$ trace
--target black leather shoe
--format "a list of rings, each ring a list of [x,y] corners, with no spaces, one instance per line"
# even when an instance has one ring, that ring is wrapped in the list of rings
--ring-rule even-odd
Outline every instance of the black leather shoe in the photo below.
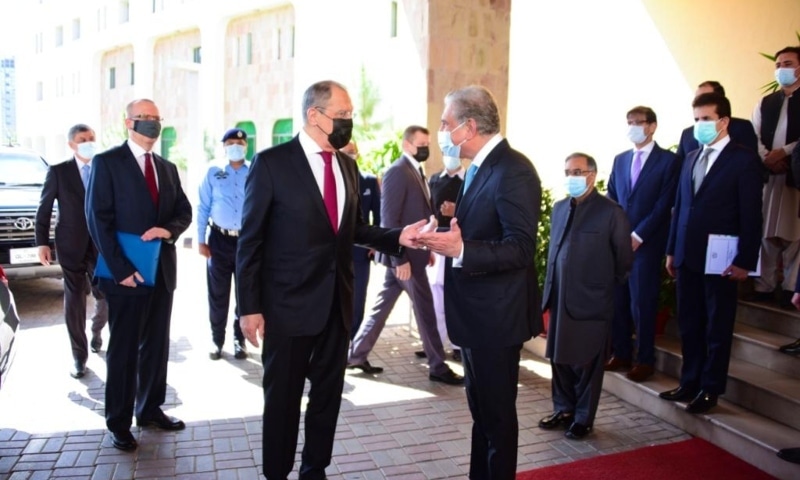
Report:
[[[415,351],[414,354],[417,358],[427,358],[427,356],[424,350],[419,350],[421,351]]]
[[[591,432],[592,428],[591,426],[587,426],[577,422],[573,422],[565,433],[565,437],[569,439],[577,440],[583,438]]]
[[[70,372],[70,377],[77,379],[84,378],[86,370],[84,363],[79,361],[75,361],[73,368]]]
[[[777,452],[777,456],[782,459],[790,462],[800,464],[800,448],[785,448]]]
[[[91,350],[94,354],[99,352],[101,348],[103,343],[102,338],[100,335],[93,335],[90,345]]]
[[[454,349],[452,353],[452,357],[454,361],[458,362],[462,362],[462,354],[460,349]]]
[[[717,405],[718,396],[702,391],[686,406],[685,410],[689,413],[695,414],[708,412],[712,408]]]
[[[688,401],[694,399],[697,395],[697,390],[692,390],[682,386],[678,386],[680,387],[668,391],[662,392],[659,395],[660,398],[670,401]]]
[[[125,451],[130,451],[135,450],[138,446],[137,442],[129,430],[116,432],[112,431],[109,431],[112,442],[113,447]]]
[[[367,360],[362,363],[358,364],[351,364],[346,367],[349,369],[358,369],[362,370],[365,374],[374,374],[381,373],[384,371],[383,367],[376,366],[372,366]]]
[[[236,340],[234,342],[234,358],[239,359],[247,359],[248,355],[244,342]]]
[[[574,415],[571,413],[566,413],[561,411],[557,411],[549,416],[544,418],[539,421],[538,426],[543,429],[549,430],[554,429],[558,427],[571,425],[573,423]]]
[[[160,412],[155,416],[148,419],[137,419],[137,425],[141,427],[149,426],[153,426],[163,430],[174,431],[186,429],[184,422],[174,417],[168,416],[162,412]]]
[[[794,342],[779,347],[779,351],[789,354],[796,354],[800,353],[800,338]]]
[[[438,375],[434,374],[433,373],[429,374],[429,380],[436,382],[444,383],[450,385],[463,385],[464,381],[463,377],[455,373],[451,370],[448,370],[442,374]]]
[[[212,360],[219,360],[222,356],[222,348],[220,345],[212,344],[211,348],[209,352],[209,358]]]

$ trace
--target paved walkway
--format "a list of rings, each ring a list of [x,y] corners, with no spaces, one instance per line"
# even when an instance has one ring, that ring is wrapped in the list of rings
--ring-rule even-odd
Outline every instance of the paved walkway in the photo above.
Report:
[[[187,430],[175,433],[133,427],[141,447],[135,453],[123,453],[113,448],[104,428],[103,412],[105,367],[104,352],[90,355],[88,376],[78,381],[69,377],[70,357],[69,344],[60,314],[62,289],[57,279],[12,283],[23,322],[17,337],[17,354],[7,382],[0,392],[0,480],[63,478],[90,479],[176,478],[187,479],[255,479],[260,478],[262,393],[260,357],[252,351],[249,360],[233,360],[230,339],[223,359],[214,363],[207,358],[209,330],[206,314],[204,269],[200,257],[185,249],[179,254],[179,282],[173,318],[166,412],[187,421]],[[326,473],[332,479],[415,479],[466,478],[469,460],[471,420],[462,388],[429,382],[426,364],[412,355],[421,345],[410,332],[407,301],[401,300],[369,361],[387,368],[385,373],[375,377],[348,371],[332,463]],[[612,396],[604,393],[593,433],[583,441],[568,441],[560,431],[546,432],[536,428],[537,421],[551,412],[549,364],[523,351],[518,402],[520,426],[518,471],[614,452],[687,439],[688,434]],[[367,303],[371,302],[384,274],[379,266],[374,270]],[[449,362],[459,374],[462,370],[459,363]]]

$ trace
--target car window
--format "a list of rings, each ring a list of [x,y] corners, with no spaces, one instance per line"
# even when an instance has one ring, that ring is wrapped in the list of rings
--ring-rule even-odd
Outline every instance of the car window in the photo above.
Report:
[[[39,186],[43,185],[47,170],[47,166],[40,157],[31,154],[21,153],[12,153],[4,152],[0,154],[0,185],[9,186]]]

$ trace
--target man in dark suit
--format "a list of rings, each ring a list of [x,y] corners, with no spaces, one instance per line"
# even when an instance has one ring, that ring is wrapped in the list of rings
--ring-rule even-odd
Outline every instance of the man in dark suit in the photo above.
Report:
[[[693,105],[696,123],[694,136],[705,147],[690,154],[682,166],[667,246],[666,268],[670,275],[677,278],[678,312],[677,319],[681,337],[683,362],[679,388],[660,393],[661,398],[672,401],[690,401],[685,410],[691,413],[704,413],[715,406],[719,395],[725,392],[737,302],[737,283],[745,280],[756,267],[761,237],[761,199],[762,185],[759,159],[755,152],[732,142],[727,132],[731,112],[728,98],[714,93],[706,93],[695,98]],[[738,251],[732,262],[721,274],[706,274],[706,258],[710,235],[729,235],[738,237]]]
[[[606,364],[604,369],[611,371],[621,368],[630,368],[633,357],[632,334],[636,336],[636,364],[626,374],[627,378],[639,383],[653,375],[655,360],[655,328],[661,277],[661,263],[664,256],[669,227],[671,209],[674,203],[675,191],[680,165],[673,153],[663,149],[652,139],[657,127],[656,113],[649,107],[639,106],[630,110],[627,114],[629,140],[634,144],[634,148],[616,156],[609,180],[607,196],[621,205],[631,225],[631,244],[635,253],[634,262],[628,281],[616,287],[616,305],[612,327],[612,356]]]
[[[299,479],[323,479],[330,461],[341,398],[353,310],[353,277],[352,248],[354,243],[399,255],[402,251],[400,245],[411,246],[425,220],[404,229],[386,229],[367,225],[361,214],[358,190],[358,170],[353,159],[337,151],[348,143],[351,136],[353,107],[348,93],[341,84],[331,81],[314,83],[304,92],[302,105],[304,126],[295,139],[258,153],[253,162],[246,186],[242,229],[237,252],[238,297],[240,302],[241,328],[247,339],[256,346],[263,340],[262,360],[264,369],[263,466],[265,478],[285,480],[292,470],[298,434],[302,396],[306,377],[311,384],[305,418],[305,441],[299,473]]]
[[[372,261],[375,251],[354,245],[353,250],[354,278],[354,311],[351,335],[352,341],[364,318],[367,291]],[[370,225],[380,225],[380,205],[381,193],[377,176],[359,171],[358,187],[363,219]],[[351,140],[341,151],[349,156],[356,162],[359,157],[358,148],[356,142]]]
[[[731,117],[728,130],[731,140],[753,151],[758,151],[758,141],[753,124],[749,120],[735,117]],[[692,125],[682,131],[676,154],[680,163],[687,157],[689,153],[702,147],[694,137],[693,132],[694,126]],[[725,97],[725,91],[723,86],[719,82],[710,80],[699,84],[695,93],[695,97],[704,93],[716,93]]]
[[[95,133],[88,125],[78,124],[70,128],[68,134],[69,146],[74,152],[73,158],[61,163],[50,166],[44,184],[36,217],[35,233],[40,263],[49,266],[52,259],[49,244],[49,235],[53,204],[58,201],[58,215],[55,229],[56,239],[56,249],[64,280],[64,315],[73,354],[73,367],[69,374],[74,378],[84,377],[89,348],[96,353],[102,346],[101,332],[108,320],[108,311],[104,294],[91,282],[97,257],[97,251],[89,235],[84,207],[86,189],[95,152]],[[95,304],[91,327],[92,335],[91,343],[87,342],[86,327],[87,291],[95,297]]]
[[[463,377],[455,374],[445,362],[445,353],[437,327],[431,292],[426,270],[431,261],[431,253],[423,250],[405,251],[401,256],[395,257],[379,254],[378,259],[386,268],[384,282],[371,313],[354,338],[348,358],[348,368],[357,368],[367,373],[380,373],[384,369],[370,364],[367,358],[376,343],[397,300],[404,291],[409,295],[426,356],[429,364],[429,380],[455,385],[463,384]],[[397,228],[410,223],[419,218],[429,218],[433,213],[430,195],[421,164],[427,159],[429,152],[429,134],[427,128],[413,125],[405,129],[402,143],[403,155],[392,164],[383,175],[381,206],[382,227]]]
[[[419,241],[435,252],[447,256],[445,275],[445,305],[447,326],[450,337],[462,350],[467,398],[473,419],[471,454],[469,477],[473,479],[514,479],[517,461],[518,425],[516,402],[521,347],[524,342],[543,330],[534,257],[541,199],[541,184],[534,166],[525,156],[514,150],[500,134],[500,118],[497,105],[491,93],[482,86],[470,86],[449,93],[445,98],[439,133],[439,144],[444,156],[471,159],[449,232],[434,232],[438,222],[434,216]]]
[[[630,225],[626,215],[619,205],[599,194],[594,187],[597,169],[596,161],[590,156],[582,153],[574,153],[565,160],[566,188],[570,197],[556,202],[553,207],[551,235],[542,308],[550,311],[546,355],[551,360],[554,413],[538,422],[541,429],[550,429],[567,425],[566,437],[570,439],[582,439],[592,430],[601,392],[608,334],[615,311],[615,287],[627,278],[633,262],[633,254]]]
[[[151,151],[161,131],[161,119],[158,108],[151,100],[141,99],[127,104],[125,124],[129,137],[126,142],[96,156],[89,183],[85,208],[90,234],[114,279],[96,278],[108,301],[110,336],[106,359],[107,373],[105,396],[106,423],[110,432],[113,446],[122,450],[132,450],[138,446],[130,431],[133,414],[139,426],[152,425],[165,430],[179,430],[186,427],[182,421],[166,415],[161,409],[166,393],[169,334],[173,295],[176,285],[176,257],[175,242],[191,223],[192,208],[182,189],[176,166]],[[158,268],[154,286],[142,286],[143,277],[123,252],[117,237],[117,231],[140,235],[143,241],[161,240]]]

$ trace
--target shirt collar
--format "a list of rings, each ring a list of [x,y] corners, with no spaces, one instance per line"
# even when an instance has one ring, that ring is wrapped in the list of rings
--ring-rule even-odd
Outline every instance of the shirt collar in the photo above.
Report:
[[[300,129],[298,136],[299,141],[302,149],[307,157],[312,158],[314,155],[321,159],[320,152],[325,150],[319,146],[316,142],[304,129]]]
[[[649,156],[649,155],[652,151],[653,150],[655,145],[655,141],[651,140],[650,142],[640,149],[636,150],[635,146],[633,150],[635,154],[638,151],[642,151],[644,156]]]
[[[416,160],[411,154],[405,151],[403,151],[404,156],[406,157],[415,169],[419,169],[421,167],[421,163]]]
[[[497,133],[480,149],[473,159],[471,164],[479,168],[488,155],[504,138],[498,133]]]
[[[721,152],[730,142],[730,136],[726,134],[726,136],[722,138],[712,145],[704,146],[704,150],[708,148],[711,148],[717,153]]]
[[[463,180],[465,176],[465,170],[462,165],[453,175],[450,175],[447,169],[445,169],[441,172],[440,177],[445,178],[443,177],[448,177],[452,178],[456,176],[457,176]]]
[[[137,159],[148,153],[145,149],[134,142],[130,139],[127,139],[127,144],[134,156]]]

